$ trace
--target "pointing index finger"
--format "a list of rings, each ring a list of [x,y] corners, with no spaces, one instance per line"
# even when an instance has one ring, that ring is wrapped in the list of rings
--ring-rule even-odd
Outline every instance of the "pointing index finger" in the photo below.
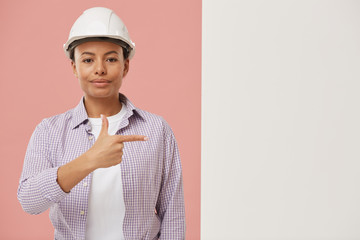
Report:
[[[117,136],[119,142],[126,142],[143,141],[147,141],[148,139],[148,137],[141,135],[116,135],[116,138]]]

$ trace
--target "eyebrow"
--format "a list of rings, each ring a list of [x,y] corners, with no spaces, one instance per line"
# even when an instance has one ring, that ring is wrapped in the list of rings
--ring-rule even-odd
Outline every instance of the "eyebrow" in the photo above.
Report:
[[[118,55],[120,54],[116,51],[110,51],[106,53],[103,55],[108,55],[114,53]],[[91,55],[95,56],[95,54],[91,52],[83,52],[81,55],[81,56],[85,54]]]

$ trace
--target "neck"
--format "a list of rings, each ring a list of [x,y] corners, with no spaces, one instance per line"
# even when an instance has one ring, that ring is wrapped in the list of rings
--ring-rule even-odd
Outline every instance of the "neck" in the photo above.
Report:
[[[119,100],[119,95],[115,96],[117,97],[107,98],[90,98],[92,97],[85,96],[84,100],[84,104],[88,115],[91,118],[100,118],[100,114],[102,114],[106,116],[111,116],[116,114],[121,111],[122,105]]]

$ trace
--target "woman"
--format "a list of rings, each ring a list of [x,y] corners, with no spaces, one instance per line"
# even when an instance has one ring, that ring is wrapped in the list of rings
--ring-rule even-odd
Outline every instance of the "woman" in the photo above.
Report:
[[[131,40],[124,24],[112,10],[98,7],[86,10],[73,25],[67,42],[64,46],[65,53],[71,60],[71,64],[74,74],[78,79],[84,95],[77,107],[66,112],[43,120],[36,128],[30,140],[26,154],[18,191],[18,198],[24,210],[31,214],[38,214],[50,208],[50,218],[55,229],[55,239],[185,239],[185,219],[180,158],[175,138],[168,124],[160,117],[137,108],[119,91],[123,79],[129,71],[129,63],[135,52],[135,46]]]

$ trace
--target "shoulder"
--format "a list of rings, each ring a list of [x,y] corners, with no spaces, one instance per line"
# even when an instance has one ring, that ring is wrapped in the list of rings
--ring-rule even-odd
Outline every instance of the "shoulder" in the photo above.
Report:
[[[74,109],[71,109],[67,111],[66,112],[49,117],[45,118],[38,124],[37,129],[46,130],[44,131],[51,132],[56,131],[63,130],[70,127]]]
[[[142,131],[145,132],[149,132],[150,136],[157,138],[157,137],[166,144],[176,142],[174,133],[167,121],[161,116],[137,108],[136,111],[138,116],[136,118],[138,123],[140,123]]]
[[[72,110],[67,111],[67,112],[53,116],[45,118],[36,126],[31,136],[30,142],[29,145],[47,146],[51,143],[57,141],[58,137],[61,136],[69,129],[71,116],[72,116],[71,112]]]
[[[120,101],[124,103],[126,105],[128,113],[132,111],[132,113],[128,115],[132,115],[133,112],[135,116],[134,115],[135,122],[139,123],[146,125],[147,128],[156,129],[168,130],[172,131],[169,125],[162,116],[152,113],[134,106],[134,104],[124,95],[120,93]]]
[[[145,123],[153,127],[161,129],[166,131],[171,130],[171,129],[167,121],[161,116],[144,110],[137,108],[136,107],[136,112]]]

